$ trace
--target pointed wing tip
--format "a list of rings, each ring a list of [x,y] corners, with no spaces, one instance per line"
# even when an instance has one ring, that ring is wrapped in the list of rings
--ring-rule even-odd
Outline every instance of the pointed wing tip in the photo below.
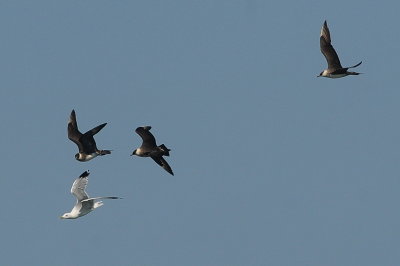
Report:
[[[328,29],[327,20],[324,20],[324,22],[322,28],[323,30],[324,28]]]
[[[173,170],[172,169],[166,160],[162,157],[161,156],[163,164],[162,166],[167,172],[173,176],[174,176]]]
[[[331,44],[330,30],[329,29],[326,20],[325,20],[320,32],[320,47],[325,46],[327,44]]]
[[[321,33],[320,36],[323,36],[324,31],[327,31],[325,30],[329,31],[328,24],[327,26],[327,21],[325,20],[321,29]]]
[[[68,123],[69,122],[70,124],[71,122],[75,123],[76,121],[76,114],[74,108],[71,112],[69,119]]]
[[[166,165],[163,165],[162,168],[167,171],[167,172],[173,176],[174,176],[174,174],[171,168]]]
[[[79,178],[85,178],[85,177],[89,176],[90,172],[89,174],[89,170],[87,170],[81,174]]]

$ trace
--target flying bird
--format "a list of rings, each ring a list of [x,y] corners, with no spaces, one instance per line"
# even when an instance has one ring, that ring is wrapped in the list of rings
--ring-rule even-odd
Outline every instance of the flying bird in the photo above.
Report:
[[[145,126],[143,127],[138,127],[135,131],[142,139],[142,144],[139,148],[135,149],[131,155],[136,155],[140,157],[150,157],[159,165],[172,175],[174,174],[171,168],[167,162],[162,156],[169,156],[169,150],[164,144],[157,146],[155,138],[150,131],[151,126]]]
[[[84,162],[91,160],[99,155],[104,155],[112,153],[110,150],[99,150],[96,145],[96,143],[93,136],[99,132],[107,123],[102,124],[90,130],[83,134],[78,130],[75,111],[72,110],[68,124],[68,138],[72,141],[77,145],[79,149],[79,153],[75,154],[75,158],[79,161]]]
[[[85,215],[89,213],[95,209],[102,206],[103,202],[97,200],[102,199],[122,199],[118,197],[101,197],[89,198],[89,197],[85,190],[87,186],[89,173],[90,172],[86,171],[80,175],[80,177],[75,180],[71,188],[71,192],[77,199],[77,201],[71,212],[63,214],[60,218],[63,219],[75,219]]]
[[[354,68],[360,65],[362,61],[354,66],[348,67],[343,68],[341,64],[338,56],[335,50],[331,44],[330,32],[327,23],[325,19],[320,35],[320,49],[322,53],[325,57],[328,65],[328,68],[321,72],[318,77],[323,76],[321,77],[334,78],[340,78],[349,75],[358,75],[361,73],[346,71],[350,68]]]

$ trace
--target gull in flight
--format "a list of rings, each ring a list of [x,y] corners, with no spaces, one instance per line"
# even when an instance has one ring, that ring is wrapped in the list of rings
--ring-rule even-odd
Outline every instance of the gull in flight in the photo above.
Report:
[[[89,198],[89,197],[85,190],[87,186],[89,173],[90,172],[86,171],[80,175],[80,177],[75,180],[71,188],[71,192],[77,199],[77,201],[71,212],[63,214],[60,218],[63,219],[75,219],[85,215],[89,213],[95,209],[102,206],[103,202],[97,200],[104,199],[122,199],[118,197],[101,197]]]

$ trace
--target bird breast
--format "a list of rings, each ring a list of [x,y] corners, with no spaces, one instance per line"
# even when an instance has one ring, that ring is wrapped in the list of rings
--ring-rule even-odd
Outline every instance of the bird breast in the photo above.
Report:
[[[136,155],[142,157],[146,157],[147,155],[145,154],[148,154],[144,152],[141,148],[137,148],[135,154]]]
[[[97,153],[87,154],[79,153],[79,159],[77,160],[82,161],[88,161],[94,158],[98,155]]]
[[[329,74],[329,77],[332,78],[340,78],[346,76],[347,76],[347,74]]]

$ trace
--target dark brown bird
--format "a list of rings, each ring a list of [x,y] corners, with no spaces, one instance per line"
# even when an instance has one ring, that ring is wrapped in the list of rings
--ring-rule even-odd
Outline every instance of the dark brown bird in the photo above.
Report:
[[[100,155],[110,154],[112,152],[109,150],[99,150],[96,145],[96,143],[93,136],[99,132],[107,123],[102,124],[90,130],[83,134],[78,130],[75,111],[72,110],[68,124],[68,138],[75,143],[78,147],[79,153],[75,154],[75,158],[79,161],[84,162],[88,161]]]
[[[169,150],[164,144],[157,146],[155,138],[150,131],[151,126],[145,126],[143,127],[138,127],[135,131],[142,139],[142,144],[139,148],[135,149],[131,155],[136,155],[140,157],[150,157],[159,165],[172,175],[174,174],[171,168],[167,162],[162,156],[169,156]]]
[[[341,64],[338,56],[335,50],[331,44],[330,32],[327,24],[326,19],[321,30],[320,37],[320,48],[322,53],[325,57],[328,65],[328,68],[321,72],[318,77],[323,76],[321,77],[334,78],[340,78],[349,75],[358,75],[361,73],[346,71],[350,68],[354,68],[360,65],[362,61],[354,66],[343,68]]]

